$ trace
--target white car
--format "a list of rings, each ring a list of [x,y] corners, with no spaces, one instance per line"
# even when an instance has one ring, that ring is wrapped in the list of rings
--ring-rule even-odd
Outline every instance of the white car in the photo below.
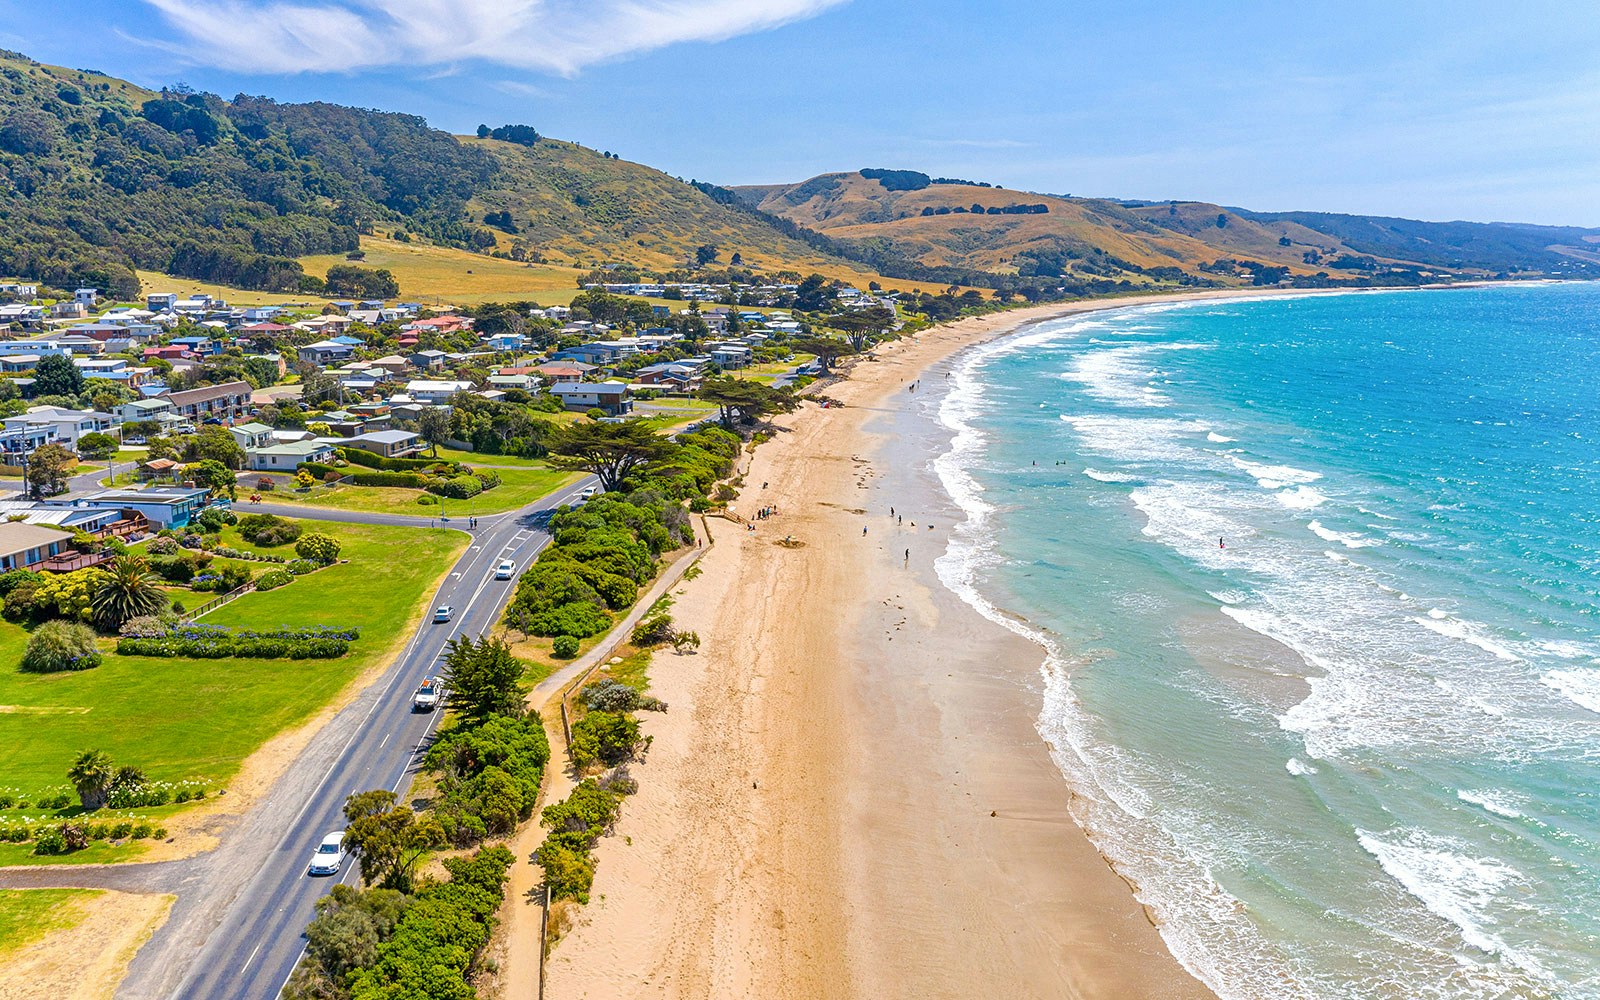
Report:
[[[338,873],[346,856],[346,852],[343,846],[344,831],[335,831],[325,836],[314,854],[308,867],[308,875],[333,875]]]
[[[511,580],[515,574],[515,563],[511,560],[503,560],[496,568],[494,576],[496,580]]]
[[[597,495],[599,491],[597,487],[593,486],[590,486],[583,489],[579,494],[580,498],[586,500]]]
[[[453,616],[454,610],[453,606],[447,605],[442,605],[437,608],[434,614],[433,621],[437,623],[449,622]]]
[[[442,699],[442,683],[439,677],[431,677],[423,680],[414,694],[413,701],[413,711],[430,712],[437,709]]]

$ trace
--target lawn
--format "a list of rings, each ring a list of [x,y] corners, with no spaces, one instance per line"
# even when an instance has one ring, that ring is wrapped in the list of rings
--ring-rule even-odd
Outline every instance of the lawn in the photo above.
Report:
[[[27,890],[0,890],[0,959],[40,939],[50,932],[74,927],[85,915],[85,903],[101,894],[101,890],[69,889],[31,889]]]
[[[643,420],[655,431],[663,433],[673,431],[695,421],[717,413],[718,407],[714,404],[695,399],[671,398],[662,398],[657,400],[636,402],[634,415]]]
[[[272,736],[307,719],[362,673],[385,662],[411,632],[408,623],[421,614],[436,583],[466,544],[465,537],[453,531],[307,521],[304,527],[339,538],[347,563],[326,568],[271,592],[250,594],[205,616],[206,624],[252,626],[325,624],[358,626],[363,630],[348,656],[338,660],[197,660],[107,656],[100,667],[79,673],[32,675],[15,670],[28,635],[19,626],[0,622],[0,626],[0,744],[7,748],[0,766],[0,786],[24,799],[64,788],[67,765],[80,750],[100,747],[118,763],[141,766],[153,780],[200,780],[213,789],[224,786],[244,759]],[[224,542],[237,548],[253,549],[230,528]],[[0,823],[40,811],[0,810]],[[139,812],[155,819],[170,809]],[[13,860],[10,844],[3,860]]]
[[[309,495],[280,490],[263,497],[273,502],[284,502],[333,509],[430,517],[437,517],[441,512],[450,517],[481,516],[519,509],[577,480],[579,474],[555,471],[530,462],[529,467],[496,469],[502,484],[469,500],[440,498],[419,489],[351,486],[317,487]],[[440,500],[439,504],[421,504],[417,501],[424,496]],[[247,503],[238,509],[246,511]]]

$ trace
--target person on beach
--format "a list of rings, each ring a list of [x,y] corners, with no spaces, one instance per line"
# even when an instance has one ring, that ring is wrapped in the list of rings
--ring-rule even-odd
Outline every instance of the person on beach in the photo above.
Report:
[[[867,528],[864,524],[863,529],[863,536],[867,536],[868,530]]]
[[[904,522],[903,514],[897,517],[897,526],[903,526]]]

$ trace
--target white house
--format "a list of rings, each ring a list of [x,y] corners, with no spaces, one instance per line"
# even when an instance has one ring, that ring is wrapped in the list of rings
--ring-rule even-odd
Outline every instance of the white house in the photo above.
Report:
[[[250,470],[259,471],[294,472],[299,464],[306,462],[326,463],[332,460],[335,454],[333,445],[315,440],[307,440],[269,445],[249,452],[248,459]]]
[[[116,422],[110,413],[78,410],[51,406],[35,406],[19,417],[5,418],[4,423],[8,430],[47,426],[55,427],[55,441],[76,450],[80,437],[91,432],[110,432]]]
[[[470,381],[450,380],[437,381],[429,380],[415,380],[407,383],[406,394],[416,401],[432,405],[447,404],[456,393],[470,391],[474,387]]]

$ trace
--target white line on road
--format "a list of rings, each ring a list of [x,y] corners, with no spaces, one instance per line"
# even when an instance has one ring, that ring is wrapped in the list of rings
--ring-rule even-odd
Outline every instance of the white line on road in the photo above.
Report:
[[[380,744],[378,749],[381,749],[387,744],[388,740],[392,734],[386,734],[384,738]]]
[[[265,942],[264,941],[257,944],[256,948],[252,951],[244,964],[240,970],[239,975],[242,977],[247,969],[261,949]]]

